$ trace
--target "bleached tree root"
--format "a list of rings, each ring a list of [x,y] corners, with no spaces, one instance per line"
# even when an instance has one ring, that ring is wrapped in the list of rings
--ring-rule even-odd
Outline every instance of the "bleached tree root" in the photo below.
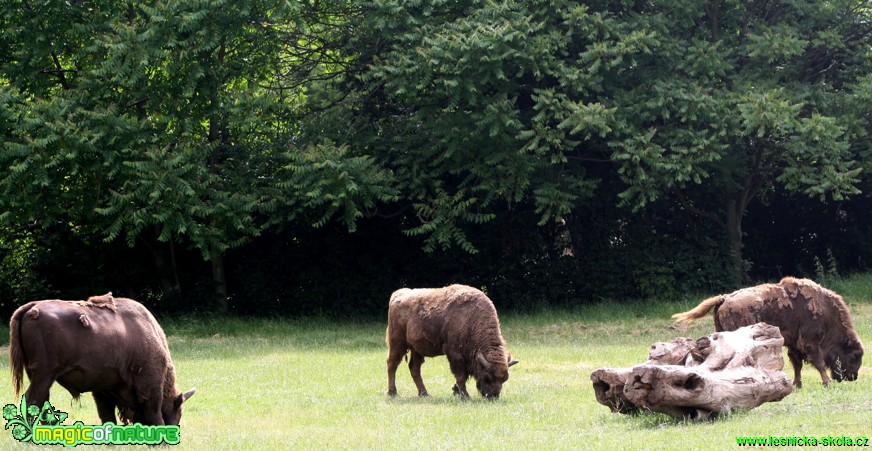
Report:
[[[616,412],[625,413],[647,410],[664,413],[678,418],[707,419],[735,409],[752,409],[766,402],[779,401],[792,392],[791,381],[782,370],[784,364],[781,351],[783,340],[777,327],[760,323],[730,332],[718,332],[694,341],[688,338],[678,338],[672,341],[652,344],[646,363],[630,368],[605,368],[594,371],[591,376],[597,401]]]

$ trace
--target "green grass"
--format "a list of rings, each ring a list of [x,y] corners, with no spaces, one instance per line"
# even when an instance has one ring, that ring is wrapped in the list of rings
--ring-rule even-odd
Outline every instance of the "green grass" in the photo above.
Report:
[[[182,421],[182,447],[186,449],[272,449],[277,445],[298,449],[618,449],[735,449],[735,436],[751,435],[813,436],[872,435],[869,418],[872,413],[872,371],[868,354],[858,382],[836,383],[824,390],[815,371],[807,366],[802,375],[806,386],[780,401],[704,423],[682,422],[654,413],[631,416],[615,414],[596,402],[589,377],[596,368],[633,366],[644,361],[651,343],[681,336],[700,337],[713,332],[711,317],[697,322],[686,330],[671,330],[670,314],[687,309],[706,296],[699,296],[678,302],[606,303],[571,311],[552,311],[529,315],[503,315],[503,333],[514,356],[519,361],[497,402],[484,401],[474,390],[474,382],[470,381],[471,400],[465,401],[450,396],[453,379],[444,356],[426,360],[422,374],[432,398],[419,399],[405,364],[400,367],[397,377],[399,397],[386,397],[384,322],[335,322],[323,319],[282,320],[178,318],[162,321],[170,341],[181,390],[196,386],[197,394],[187,403]],[[857,330],[869,345],[872,329],[872,275],[841,282],[839,288],[851,306]],[[77,405],[64,390],[55,385],[51,395],[54,406],[87,424],[99,424],[92,400],[86,394]],[[15,402],[10,383],[5,386],[4,402]],[[6,430],[0,447],[17,445]],[[8,360],[3,358],[0,370],[8,373]]]

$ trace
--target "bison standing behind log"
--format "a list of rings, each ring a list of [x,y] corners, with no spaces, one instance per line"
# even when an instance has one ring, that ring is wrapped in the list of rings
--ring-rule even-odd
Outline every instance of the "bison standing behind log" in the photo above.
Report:
[[[503,384],[509,377],[508,368],[516,362],[506,350],[496,311],[490,299],[478,289],[462,285],[452,285],[444,288],[426,289],[413,289],[405,288],[395,291],[391,296],[389,307],[386,340],[389,349],[387,362],[388,374],[388,395],[396,396],[395,373],[404,355],[410,352],[409,369],[420,396],[429,396],[421,377],[421,367],[425,357],[445,355],[456,380],[453,390],[455,394],[467,399],[466,381],[470,375],[475,378],[478,391],[486,398],[498,398]]]
[[[717,296],[706,300],[690,311],[673,315],[678,322],[686,322],[705,316],[710,309],[714,308],[715,331],[731,331],[743,326],[764,322],[778,327],[788,350],[788,356],[794,369],[794,386],[801,388],[801,371],[803,359],[812,364],[819,372],[824,386],[828,385],[830,379],[825,372],[829,367],[834,380],[857,380],[864,350],[860,340],[854,329],[848,307],[840,296],[810,280],[785,277],[777,284],[766,284],[742,289],[729,294]]]
[[[116,423],[116,406],[124,422],[146,425],[178,425],[181,417],[182,403],[192,395],[194,390],[181,394],[175,383],[175,371],[164,332],[148,310],[135,300],[111,297],[111,293],[81,301],[48,300],[31,302],[18,308],[12,316],[10,323],[10,351],[12,376],[16,397],[21,388],[24,371],[31,382],[25,394],[27,404],[40,406],[49,399],[50,386],[56,381],[77,398],[84,392],[92,392],[101,422]]]

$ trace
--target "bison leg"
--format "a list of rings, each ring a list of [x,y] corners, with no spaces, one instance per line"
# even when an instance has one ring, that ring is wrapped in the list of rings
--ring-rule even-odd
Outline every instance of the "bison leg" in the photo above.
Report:
[[[113,397],[103,392],[94,392],[92,393],[97,409],[98,415],[102,423],[111,422],[114,424],[118,424],[115,412],[116,410],[116,403]]]
[[[42,407],[45,402],[49,400],[49,396],[50,388],[54,381],[52,377],[27,374],[31,382],[24,395],[28,405],[34,405]]]
[[[160,413],[160,407],[158,406],[156,407],[150,403],[144,407],[145,413],[140,416],[136,415],[135,414],[134,418],[141,418],[141,421],[133,421],[138,422],[143,425],[160,426],[164,426],[164,421],[162,416]]]
[[[389,355],[387,360],[388,382],[388,390],[387,394],[390,396],[395,396],[397,392],[395,384],[395,378],[397,369],[402,359],[406,352],[405,348],[401,352],[392,347],[389,351]]]
[[[801,375],[801,371],[803,364],[803,360],[799,351],[792,349],[788,349],[788,356],[792,366],[794,370],[794,378],[793,383],[794,387],[798,388],[802,388]]]
[[[453,394],[461,397],[462,398],[469,398],[470,396],[466,389],[466,381],[469,377],[462,377],[456,376],[456,383],[452,388]]]
[[[165,424],[161,411],[162,403],[162,394],[158,389],[152,390],[144,397],[140,397],[133,419],[135,424],[137,421],[143,425],[162,426]]]
[[[455,376],[456,382],[452,389],[454,395],[458,395],[462,398],[470,398],[466,388],[466,383],[469,377],[466,372],[466,368],[462,358],[455,359],[453,358],[448,360],[452,372]]]
[[[826,365],[823,356],[822,352],[818,348],[812,355],[811,363],[818,371],[821,377],[822,383],[824,387],[828,387],[830,379],[826,371]]]
[[[133,410],[131,420],[135,423],[139,423],[150,426],[162,426],[166,424],[162,413],[162,407],[164,396],[164,386],[151,383],[148,381],[163,381],[167,371],[165,367],[158,365],[151,367],[143,368],[142,372],[137,375],[132,382],[135,394]],[[130,412],[122,412],[122,417],[130,414]]]
[[[429,395],[424,385],[421,375],[421,367],[424,361],[424,357],[422,354],[418,353],[413,350],[410,354],[409,365],[409,369],[418,391],[420,397],[427,397]]]

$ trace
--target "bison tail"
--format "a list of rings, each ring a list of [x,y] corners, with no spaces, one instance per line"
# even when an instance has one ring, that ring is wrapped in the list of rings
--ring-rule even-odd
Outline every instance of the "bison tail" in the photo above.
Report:
[[[685,323],[705,316],[712,308],[721,304],[724,302],[724,295],[719,295],[702,301],[696,308],[689,311],[672,315],[673,319],[680,323]]]
[[[31,302],[20,307],[14,312],[10,321],[10,367],[12,374],[12,380],[16,398],[20,392],[23,380],[24,360],[24,355],[20,338],[21,334],[20,327],[23,316],[28,313],[35,303]]]
[[[390,346],[390,324],[387,325],[386,332],[385,341],[388,348],[389,350]]]

